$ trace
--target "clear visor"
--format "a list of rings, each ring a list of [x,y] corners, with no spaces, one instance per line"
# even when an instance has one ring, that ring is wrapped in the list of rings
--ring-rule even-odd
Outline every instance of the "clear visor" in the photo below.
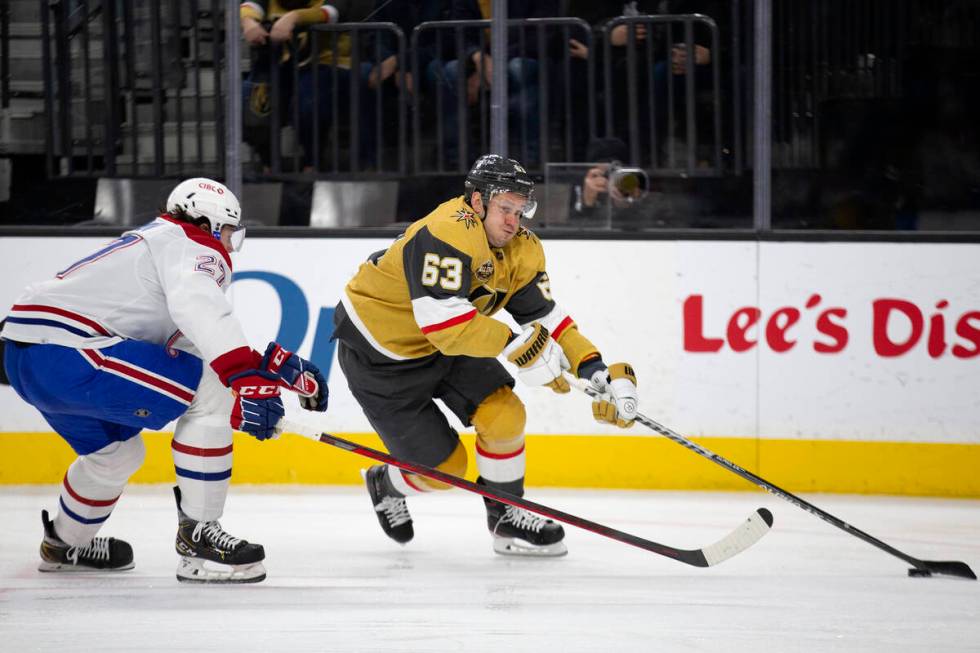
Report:
[[[533,191],[531,196],[523,196],[511,189],[499,188],[491,188],[490,193],[490,202],[499,194],[504,194],[509,193],[511,197],[520,197],[520,202],[516,208],[523,218],[528,219],[533,218],[538,206],[537,200],[533,196]]]
[[[522,216],[526,219],[532,219],[534,216],[538,206],[538,204],[536,200],[532,198],[528,198],[525,203],[522,209]]]
[[[239,225],[235,226],[229,237],[229,242],[232,252],[239,252],[242,248],[245,236],[246,228],[244,224],[240,223]],[[225,227],[231,227],[232,225],[226,224],[219,227],[217,231],[212,232],[213,237],[218,240],[223,242],[222,237],[222,233]]]
[[[233,252],[239,252],[242,248],[244,241],[246,232],[246,228],[244,224],[239,224],[231,235],[230,240]]]

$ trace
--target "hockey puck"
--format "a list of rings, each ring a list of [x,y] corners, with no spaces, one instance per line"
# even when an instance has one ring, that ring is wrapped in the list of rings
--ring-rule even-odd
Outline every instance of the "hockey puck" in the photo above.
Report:
[[[929,570],[917,568],[910,568],[908,571],[908,577],[929,577],[933,574]]]

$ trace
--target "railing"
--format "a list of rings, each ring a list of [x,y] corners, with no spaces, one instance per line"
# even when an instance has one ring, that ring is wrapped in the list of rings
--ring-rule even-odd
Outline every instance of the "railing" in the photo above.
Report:
[[[487,33],[491,20],[428,21],[415,27],[412,34],[412,74],[417,87],[413,99],[414,170],[421,173],[465,172],[476,155],[489,150],[490,103],[488,80],[465,61],[468,41],[472,48],[473,39],[465,36],[475,33],[475,46],[478,51],[489,55]],[[510,32],[517,34],[517,54],[506,62],[518,89],[516,95],[518,111],[509,110],[509,134],[517,137],[518,149],[509,153],[531,168],[542,168],[553,160],[575,160],[574,124],[575,110],[586,111],[586,132],[590,137],[596,134],[595,103],[595,78],[593,58],[586,59],[586,101],[576,107],[574,103],[573,62],[568,47],[554,48],[553,43],[567,44],[573,35],[591,49],[593,42],[591,28],[583,20],[575,18],[539,18],[507,21]],[[419,43],[426,38],[433,42],[437,56],[424,72],[419,65]],[[425,127],[422,94],[423,78],[433,99],[434,123],[431,131]],[[477,75],[476,106],[471,108],[465,91],[469,75]],[[553,119],[560,128],[560,141],[552,148],[550,123]],[[557,86],[550,84],[553,66],[557,68]],[[562,51],[559,57],[550,56],[549,48]],[[533,35],[534,48],[529,48],[528,32]],[[560,112],[551,111],[552,104],[560,105]],[[474,128],[478,133],[478,143],[472,140]],[[447,34],[451,39],[448,50],[445,42]],[[426,149],[434,152],[427,158]]]
[[[66,1],[51,0],[43,13],[45,96],[49,124],[48,163],[51,176],[122,176],[134,178],[205,174],[221,176],[225,162],[223,27],[224,4],[214,0],[170,0],[140,4],[78,0],[70,16]],[[313,26],[308,34],[313,50],[308,71],[274,65],[269,68],[270,113],[264,129],[269,152],[266,168],[275,177],[315,178],[340,174],[362,176],[463,173],[476,156],[489,148],[489,82],[481,74],[472,105],[464,92],[470,74],[464,61],[468,44],[487,52],[489,20],[422,23],[411,32],[411,58],[406,53],[406,36],[393,23],[345,23]],[[553,161],[582,161],[588,140],[597,135],[614,135],[610,80],[600,81],[595,64],[598,45],[588,24],[577,18],[509,20],[513,36],[510,64],[520,82],[511,94],[511,155],[539,171]],[[633,161],[657,173],[691,175],[720,170],[719,35],[712,20],[702,16],[618,18],[630,23],[708,25],[714,44],[712,100],[714,152],[707,166],[691,154],[707,137],[698,136],[694,101],[686,105],[686,163],[675,166],[673,147],[666,165],[645,153],[648,135],[657,148],[655,128],[638,137],[635,83],[630,83],[630,141]],[[415,87],[411,96],[402,83],[393,91],[364,84],[367,70],[381,63],[378,34],[390,33],[397,43],[399,80],[411,69]],[[342,38],[350,42],[349,79],[319,58],[322,52],[338,60]],[[436,57],[423,72],[418,47],[425,39],[435,44]],[[586,59],[573,58],[566,43],[574,37],[589,49]],[[681,75],[669,77],[667,89],[694,74],[692,66]],[[287,125],[296,136],[291,152],[283,141]],[[280,45],[269,45],[269,61],[280,61]],[[626,54],[635,69],[637,49],[632,41]],[[282,99],[292,96],[287,109],[279,101],[282,87],[292,87]],[[672,104],[665,109],[671,130],[675,123]],[[301,74],[312,82],[300,96]],[[687,85],[688,97],[695,88],[693,79]],[[655,55],[647,45],[647,62]],[[598,94],[607,90],[601,107]]]
[[[367,90],[365,74],[371,69],[362,69],[360,35],[373,30],[373,53],[371,70],[379,68],[382,62],[378,31],[392,32],[397,41],[398,75],[402,75],[405,68],[405,38],[400,28],[393,23],[362,23],[358,24],[318,25],[313,27],[314,53],[320,52],[320,33],[330,34],[330,51],[333,61],[337,61],[339,54],[338,44],[342,33],[350,33],[350,52],[349,117],[349,159],[352,172],[358,172],[362,164],[361,147],[367,145],[361,137],[363,133],[373,133],[373,151],[364,152],[368,161],[372,161],[378,172],[385,172],[383,117],[383,85],[379,82],[373,90]],[[397,92],[397,131],[396,154],[397,168],[393,171],[402,175],[407,173],[406,136],[407,129],[406,110],[407,102],[404,84],[399,84]],[[340,137],[340,98],[336,75],[329,75],[332,82],[331,97],[332,109],[330,170],[338,172],[341,168],[339,155]],[[374,94],[374,119],[373,132],[366,126],[362,132],[361,98],[362,90]],[[313,119],[313,156],[315,173],[323,170],[319,164],[320,120]],[[312,101],[314,107],[319,106],[319,74],[314,74]],[[314,72],[322,65],[318,57],[314,56]]]
[[[42,46],[46,111],[48,118],[47,156],[49,176],[123,176],[136,178],[201,174],[218,175],[223,168],[222,37],[223,3],[218,0],[173,0],[145,3],[76,1],[73,13],[64,0],[50,0],[42,12]]]
[[[261,155],[272,174],[279,178],[290,178],[342,174],[407,175],[407,100],[403,84],[398,84],[395,113],[396,140],[392,157],[384,146],[387,91],[380,83],[370,90],[367,85],[367,71],[381,65],[380,33],[390,33],[397,43],[398,76],[404,75],[406,57],[403,32],[393,23],[370,22],[314,25],[307,36],[295,37],[286,45],[272,42],[261,48],[253,48],[264,60],[260,63],[253,61],[247,84],[263,84],[255,73],[268,74],[269,116],[266,124],[250,130],[246,140],[268,141],[268,151]],[[285,153],[282,128],[287,125],[293,129],[294,143]],[[333,62],[349,57],[348,66],[336,67],[321,60],[323,53]],[[304,60],[300,66],[295,61],[301,51]],[[372,56],[365,58],[363,50],[370,50]],[[329,119],[321,119],[321,112],[327,112]],[[281,99],[287,99],[287,107],[281,107]],[[324,144],[329,146],[325,157]],[[370,45],[362,49],[362,42]]]
[[[593,137],[622,134],[628,145],[627,163],[644,169],[660,197],[673,200],[682,195],[721,199],[724,211],[711,207],[703,215],[748,216],[753,210],[745,187],[763,176],[741,177],[742,170],[753,167],[751,151],[770,153],[777,184],[757,183],[756,207],[774,205],[776,218],[797,212],[804,227],[838,196],[865,193],[883,204],[908,203],[925,212],[960,211],[964,224],[975,207],[975,185],[968,165],[950,165],[946,152],[973,157],[975,95],[971,92],[980,33],[980,8],[975,3],[938,0],[810,0],[766,0],[766,33],[772,35],[772,123],[752,125],[764,116],[747,110],[767,86],[752,83],[770,80],[768,60],[752,41],[755,2],[730,0],[730,16],[623,16],[596,33],[577,19],[511,21],[519,51],[537,59],[553,37],[564,42],[574,34],[589,45],[589,58],[576,61],[565,49],[540,68],[538,78],[510,98],[525,105],[531,88],[539,95],[535,110],[510,118],[511,156],[524,160],[536,174],[556,164],[583,162],[582,143]],[[90,0],[37,0],[41,3],[48,176],[127,177],[222,176],[239,143],[224,144],[227,93],[237,93],[238,78],[224,79],[224,3],[213,0],[159,0],[143,3]],[[305,162],[300,148],[280,142],[299,121],[295,103],[289,110],[272,102],[276,114],[267,135],[277,155],[269,161],[270,178],[291,177],[309,181],[348,175],[368,180],[386,176],[458,175],[488,143],[489,105],[486,82],[479,78],[472,106],[461,92],[447,92],[449,80],[460,90],[469,72],[459,65],[448,76],[445,65],[460,56],[464,31],[473,30],[477,47],[486,49],[488,21],[424,23],[407,36],[396,29],[400,77],[413,69],[416,93],[367,91],[357,84],[332,94],[333,113],[347,112],[346,122],[310,122],[310,162]],[[689,48],[701,42],[714,52],[709,66],[691,66],[657,86],[641,76],[665,63],[674,43]],[[328,51],[344,31],[366,46],[351,53],[360,65],[378,64],[379,54],[361,25],[343,24],[312,29],[313,38]],[[6,26],[8,3],[0,2],[0,104],[10,102],[11,31],[16,46],[17,26]],[[416,47],[422,38],[439,39],[439,82],[428,87]],[[622,94],[611,66],[608,30],[624,25],[633,36],[622,50]],[[877,187],[860,188],[856,177],[867,176],[869,155],[880,152],[874,174],[900,189],[895,203]],[[367,124],[377,136],[366,149],[357,136]],[[661,40],[635,38],[640,24]],[[377,161],[368,169],[362,160],[368,149]],[[925,172],[944,181],[927,187]],[[686,206],[673,214],[697,214]],[[459,120],[447,121],[449,106]],[[960,176],[944,172],[960,167]]]
[[[624,99],[613,91],[618,76],[626,92],[627,130],[623,135],[630,148],[630,163],[654,170],[660,173],[676,172],[691,176],[698,174],[722,174],[722,126],[721,78],[722,56],[717,25],[712,18],[697,14],[682,15],[617,17],[603,27],[606,134],[616,134],[616,101]],[[710,36],[710,99],[713,131],[710,156],[702,157],[698,154],[697,95],[698,78],[696,56],[686,56],[683,75],[672,74],[672,58],[675,47],[682,46],[689,54],[696,51],[694,32],[695,24],[707,27]],[[609,34],[619,25],[627,26],[627,41],[625,47],[626,76],[615,74],[613,66],[613,47]],[[676,126],[677,76],[683,79],[684,141],[685,154],[683,164],[678,163]],[[675,41],[673,28],[677,25],[683,26],[683,41]],[[642,26],[651,33],[643,40],[641,53],[638,30]],[[666,125],[658,111],[666,111]],[[639,95],[645,89],[645,98]]]
[[[10,19],[9,6],[7,2],[0,2],[0,109],[7,109],[10,104]]]
[[[172,0],[145,3],[49,0],[42,14],[49,171],[54,176],[154,176],[199,173],[220,174],[224,164],[222,14],[226,4],[215,0]],[[570,17],[509,22],[519,35],[521,53],[539,61],[557,32],[562,43],[573,35],[604,54],[604,66],[597,72],[593,55],[580,65],[564,47],[561,56],[538,68],[536,120],[512,119],[510,130],[518,145],[511,155],[529,161],[531,144],[540,149],[536,170],[553,161],[582,160],[575,136],[624,133],[632,161],[655,174],[715,175],[730,168],[720,159],[720,147],[732,144],[735,174],[741,170],[744,135],[741,116],[746,99],[742,39],[739,0],[733,0],[731,34],[720,34],[714,19],[698,15],[619,17],[594,38],[585,22]],[[773,118],[774,165],[778,168],[820,168],[824,158],[825,103],[846,100],[888,100],[903,97],[909,44],[927,44],[938,41],[976,48],[979,17],[977,8],[961,8],[962,17],[951,26],[928,18],[954,9],[937,0],[865,0],[798,3],[774,1]],[[454,97],[455,125],[447,121],[447,83],[437,83],[426,89],[416,47],[422,38],[435,39],[447,62],[460,57],[465,29],[477,32],[477,46],[486,50],[488,21],[451,21],[418,25],[410,36],[414,56],[405,61],[404,36],[394,24],[346,24],[317,26],[311,31],[318,44],[345,33],[358,40],[369,30],[387,29],[399,38],[399,71],[412,70],[417,89],[411,98],[399,86],[395,121],[381,109],[370,116],[375,120],[374,157],[383,163],[366,172],[359,163],[361,141],[352,138],[346,153],[356,161],[344,165],[338,143],[340,121],[334,121],[326,134],[314,123],[316,134],[333,138],[328,158],[311,166],[313,175],[347,170],[365,174],[462,172],[477,150],[487,149],[488,101],[483,79],[473,107],[458,92]],[[696,28],[708,29],[715,54],[731,44],[730,61],[713,55],[707,87],[700,88],[697,70],[689,62],[683,76],[667,75],[664,85],[623,83],[624,97],[615,97],[616,78],[608,32],[619,24],[630,27],[624,58],[625,74],[635,81],[642,70],[656,68],[675,42],[673,26],[684,30],[678,45],[692,46]],[[9,4],[0,2],[0,103],[7,108],[10,100]],[[353,85],[350,94],[350,128],[361,130],[361,86]],[[385,126],[398,123],[394,154],[382,153]],[[640,25],[660,34],[662,40],[635,38]],[[378,63],[376,43],[373,57],[353,48],[357,62]],[[728,69],[732,71],[731,97],[719,81]],[[454,85],[462,87],[465,68],[458,65]],[[270,164],[276,174],[286,173],[278,156]],[[451,142],[457,142],[461,156],[447,157]],[[703,113],[710,113],[706,129],[698,129]],[[374,101],[380,107],[383,92],[376,88]],[[616,124],[617,103],[626,118]],[[269,140],[278,141],[282,134],[270,129]],[[573,96],[585,96],[581,106],[574,105]],[[298,154],[294,152],[293,172],[298,172]],[[146,42],[138,43],[143,28]]]

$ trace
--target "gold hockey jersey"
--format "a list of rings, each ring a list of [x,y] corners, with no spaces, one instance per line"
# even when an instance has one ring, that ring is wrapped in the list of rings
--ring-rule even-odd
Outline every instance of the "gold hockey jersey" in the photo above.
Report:
[[[490,317],[504,307],[521,326],[537,321],[542,323],[562,347],[575,372],[582,361],[598,354],[593,344],[579,333],[574,321],[553,301],[541,241],[529,230],[523,227],[503,248],[490,247],[480,217],[460,196],[438,206],[433,212],[413,224],[387,249],[366,260],[346,287],[341,301],[350,323],[375,351],[392,360],[412,360],[438,352],[452,356],[495,357],[501,353],[513,331],[505,324]],[[345,340],[343,328],[336,335]]]
[[[336,2],[330,3],[320,0],[294,0],[290,2],[285,2],[281,0],[246,0],[241,2],[239,12],[240,18],[252,18],[260,22],[265,21],[274,22],[289,11],[299,11],[299,25],[306,25],[324,22],[336,22],[339,18]]]
[[[363,21],[373,7],[373,3],[363,0],[358,1],[346,0],[247,0],[240,3],[240,18],[252,18],[260,22],[266,21],[272,23],[290,11],[297,11],[299,28],[296,32],[298,51],[297,56],[300,64],[305,66],[310,61],[310,50],[314,46],[307,26],[321,23],[356,22]],[[334,50],[337,55],[336,65],[341,68],[351,68],[351,34],[346,32],[332,34],[321,34],[319,39],[320,51],[320,64],[334,65]],[[285,48],[282,55],[283,63],[292,56],[290,48]]]

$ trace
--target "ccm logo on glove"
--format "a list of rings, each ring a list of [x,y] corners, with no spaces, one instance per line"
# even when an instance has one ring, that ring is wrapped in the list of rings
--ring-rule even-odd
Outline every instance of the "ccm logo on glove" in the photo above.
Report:
[[[277,345],[277,349],[272,359],[272,365],[270,365],[270,369],[275,368],[275,369],[271,371],[278,371],[278,370],[289,356],[291,354]]]
[[[233,429],[241,430],[261,440],[275,437],[277,424],[284,415],[284,408],[279,395],[279,384],[276,376],[264,370],[251,369],[230,376],[228,382],[235,396],[235,400],[230,417],[230,423]]]
[[[278,396],[279,392],[277,386],[265,385],[258,386],[240,386],[234,389],[240,397],[267,397]]]

